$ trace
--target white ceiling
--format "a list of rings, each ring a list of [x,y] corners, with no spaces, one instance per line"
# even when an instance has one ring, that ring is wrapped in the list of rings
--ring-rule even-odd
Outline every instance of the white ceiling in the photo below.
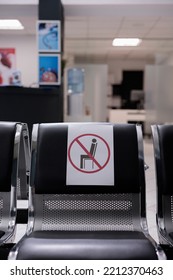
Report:
[[[173,53],[173,0],[145,0],[141,1],[137,0],[109,0],[105,1],[101,0],[96,1],[74,0],[62,0],[64,5],[65,21],[65,39],[64,43],[65,47],[64,52],[65,56],[77,57],[78,61],[90,60],[95,61],[103,61],[115,59],[153,59],[156,54],[166,56]],[[12,34],[29,35],[35,34],[36,27],[36,23],[38,16],[38,0],[21,1],[0,0],[0,19],[9,18],[19,18],[26,29],[19,31],[0,31],[0,42],[2,35],[9,36]],[[114,37],[138,37],[143,39],[142,44],[137,47],[112,47],[112,41]],[[79,5],[73,3],[80,3]],[[17,6],[11,4],[18,4]]]

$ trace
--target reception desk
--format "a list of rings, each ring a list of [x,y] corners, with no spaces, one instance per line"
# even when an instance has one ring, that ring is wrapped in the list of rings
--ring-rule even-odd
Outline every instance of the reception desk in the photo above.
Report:
[[[110,109],[109,112],[109,122],[116,123],[132,123],[130,122],[139,123],[144,123],[146,120],[146,114],[145,110],[141,110],[121,109]]]
[[[0,121],[13,121],[24,122],[28,124],[30,135],[31,133],[33,123],[48,122],[63,122],[63,100],[61,90],[58,88],[39,88],[15,87],[8,87],[0,87]]]

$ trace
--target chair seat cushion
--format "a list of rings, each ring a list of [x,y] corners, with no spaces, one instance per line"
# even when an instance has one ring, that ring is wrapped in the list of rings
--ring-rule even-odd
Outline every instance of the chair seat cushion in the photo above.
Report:
[[[5,232],[0,230],[0,239],[5,233]]]
[[[62,260],[66,259],[71,260],[75,260],[80,259],[85,260],[98,259],[96,260],[107,259],[121,260],[124,259],[140,260],[151,259],[157,259],[157,257],[154,246],[151,243],[145,236],[142,232],[129,232],[125,231],[121,232],[107,232],[103,231],[95,232],[82,232],[78,231],[74,232],[42,231],[36,231],[31,233],[28,237],[24,238],[20,245],[18,252],[17,259],[44,260],[48,259],[53,260]]]

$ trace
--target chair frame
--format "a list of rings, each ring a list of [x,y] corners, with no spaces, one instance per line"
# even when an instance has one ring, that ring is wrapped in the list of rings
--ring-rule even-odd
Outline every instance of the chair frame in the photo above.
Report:
[[[158,127],[160,125],[151,125],[153,140],[154,153],[155,161],[156,182],[157,197],[156,210],[156,221],[158,233],[159,241],[161,244],[166,245],[173,246],[173,239],[170,238],[168,231],[168,226],[170,229],[172,225],[172,232],[173,230],[173,221],[171,221],[171,198],[168,194],[167,196],[162,193],[163,182],[162,177],[162,162],[161,149],[160,145]],[[164,207],[164,204],[168,206]]]
[[[16,130],[14,140],[13,160],[12,167],[11,186],[11,190],[8,197],[6,197],[6,202],[4,207],[6,207],[5,212],[5,213],[2,217],[2,223],[0,224],[4,224],[4,228],[5,234],[1,237],[0,242],[0,246],[1,246],[6,243],[10,243],[14,241],[16,228],[17,207],[17,190],[19,178],[18,175],[19,155],[20,144],[21,142],[21,137],[23,126],[21,123],[16,123]],[[5,199],[5,193],[1,193],[2,197],[4,196]]]
[[[22,125],[22,130],[20,143],[19,158],[18,174],[19,180],[18,178],[17,195],[17,199],[20,200],[27,200],[29,195],[29,185],[30,165],[30,160],[31,156],[30,147],[29,136],[28,125],[24,123]]]

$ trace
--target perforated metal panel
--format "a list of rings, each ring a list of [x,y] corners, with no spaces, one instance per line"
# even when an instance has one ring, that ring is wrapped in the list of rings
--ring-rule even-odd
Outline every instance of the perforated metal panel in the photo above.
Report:
[[[5,231],[7,230],[10,220],[10,203],[11,197],[10,192],[1,192],[0,197],[0,230]]]
[[[64,194],[60,195],[44,195],[39,197],[42,197],[42,201],[35,201],[35,217],[41,217],[42,221],[35,221],[36,228],[40,223],[40,230],[69,230],[92,231],[107,230],[111,231],[119,230],[130,231],[134,230],[133,212],[132,209],[134,206],[133,200],[131,194]],[[42,212],[39,213],[40,206],[39,208],[40,202],[42,205]]]
[[[20,199],[21,195],[21,185],[20,180],[21,182],[20,178],[17,178],[17,195]]]
[[[173,196],[171,196],[171,218],[173,224]]]

